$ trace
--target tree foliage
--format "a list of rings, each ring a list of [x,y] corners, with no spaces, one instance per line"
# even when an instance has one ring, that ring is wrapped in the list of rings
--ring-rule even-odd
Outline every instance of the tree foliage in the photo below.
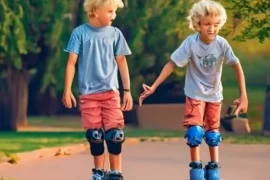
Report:
[[[0,0],[0,35],[1,33],[0,40],[0,64],[2,68],[9,66],[17,69],[21,69],[22,68],[21,55],[26,54],[29,52],[29,48],[27,45],[27,36],[24,30],[24,25],[22,21],[23,21],[24,13],[22,5],[21,6],[18,2],[20,1],[12,1],[14,2],[4,0]]]
[[[244,41],[250,39],[257,39],[262,43],[268,38],[270,37],[270,1],[268,0],[228,0],[230,6],[229,10],[230,8],[234,13],[234,18],[240,20],[240,22],[242,21],[246,21],[249,23],[248,24],[242,32],[242,33],[234,38],[234,40],[240,41]]]
[[[8,0],[0,0],[0,42],[0,62],[2,69],[8,67],[18,69],[24,69],[28,70],[35,69],[42,64],[41,61],[52,61],[58,57],[60,53],[59,50],[61,47],[61,40],[60,38],[63,32],[66,28],[66,20],[64,15],[68,13],[70,5],[66,2],[58,0],[54,1],[50,0],[30,1]],[[45,85],[51,82],[54,83],[54,78],[48,77]]]
[[[133,93],[136,100],[139,95],[142,83],[153,83],[154,79],[156,79],[162,68],[169,59],[170,54],[181,44],[181,42],[189,32],[186,17],[192,1],[166,0],[136,0],[138,1],[130,0],[128,2],[128,6],[119,12],[116,20],[115,25],[121,29],[127,39],[133,54],[128,59],[130,70]],[[183,69],[177,69],[177,71],[166,81],[169,82],[176,80],[180,81],[184,71]]]
[[[0,0],[0,69],[1,99],[0,106],[4,106],[5,109],[11,109],[5,117],[8,119],[0,119],[6,122],[17,122],[21,119],[26,122],[27,105],[28,99],[28,84],[30,79],[30,75],[36,72],[42,76],[46,75],[43,84],[45,88],[49,84],[55,83],[53,77],[49,75],[50,73],[48,63],[53,64],[59,55],[61,46],[58,45],[62,43],[60,39],[62,33],[66,30],[65,25],[66,21],[63,17],[69,10],[71,6],[67,1],[55,0],[38,0],[29,1],[9,0]],[[36,85],[41,86],[42,82]],[[22,88],[24,90],[16,90]]]

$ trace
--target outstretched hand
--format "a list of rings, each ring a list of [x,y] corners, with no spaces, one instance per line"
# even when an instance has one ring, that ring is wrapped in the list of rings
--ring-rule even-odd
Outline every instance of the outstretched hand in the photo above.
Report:
[[[152,94],[153,94],[156,89],[152,86],[151,87],[145,84],[141,85],[143,86],[144,92],[140,95],[139,100],[139,106],[142,106],[143,100]]]

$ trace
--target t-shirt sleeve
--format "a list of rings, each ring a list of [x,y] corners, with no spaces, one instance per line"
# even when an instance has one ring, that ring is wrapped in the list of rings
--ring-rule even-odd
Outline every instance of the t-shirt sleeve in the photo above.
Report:
[[[224,53],[223,56],[224,61],[226,64],[233,65],[239,63],[239,60],[235,55],[231,47],[227,41],[226,39],[222,38],[222,42],[223,52]]]
[[[173,62],[175,62],[175,64],[179,67],[184,67],[188,62],[191,56],[191,46],[190,48],[191,44],[190,39],[189,37],[185,39],[182,43],[171,55],[171,57],[170,57]]]
[[[115,56],[124,55],[130,55],[131,53],[131,51],[121,31],[117,28],[115,28],[116,33],[116,37],[114,50],[114,54]]]
[[[81,34],[79,30],[80,29],[74,29],[72,32],[72,33],[67,46],[64,50],[66,52],[71,52],[77,54],[79,54],[81,50]]]

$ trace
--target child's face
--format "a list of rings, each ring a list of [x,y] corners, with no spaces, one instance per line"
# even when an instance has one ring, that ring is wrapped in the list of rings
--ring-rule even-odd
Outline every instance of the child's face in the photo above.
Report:
[[[95,14],[100,24],[100,25],[105,26],[111,25],[113,21],[116,17],[116,14],[117,6],[109,5],[104,5],[106,6],[102,6],[96,9]]]
[[[220,17],[218,16],[206,16],[200,20],[199,29],[201,36],[202,39],[207,42],[212,42],[214,40],[220,29]]]

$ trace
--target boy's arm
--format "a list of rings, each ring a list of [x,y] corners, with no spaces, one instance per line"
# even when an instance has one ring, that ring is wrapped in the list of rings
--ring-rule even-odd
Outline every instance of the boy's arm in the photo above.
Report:
[[[246,89],[245,78],[244,73],[242,67],[240,63],[236,63],[238,64],[233,65],[233,68],[235,72],[238,83],[239,88],[240,92],[240,98],[234,102],[238,105],[238,106],[236,110],[235,109],[235,114],[238,115],[240,111],[247,112],[248,104],[247,94]]]
[[[160,74],[152,86],[152,88],[156,89],[162,82],[166,80],[166,79],[174,70],[176,66],[176,64],[172,61],[171,61],[167,63],[163,68]]]
[[[65,83],[64,88],[63,99],[62,99],[64,106],[68,108],[72,108],[72,102],[75,108],[76,106],[76,100],[71,91],[72,83],[74,78],[75,72],[75,67],[78,57],[78,55],[74,53],[69,53],[68,61],[67,63],[65,77]]]
[[[140,95],[139,102],[139,106],[141,106],[143,102],[144,99],[152,94],[161,83],[166,80],[166,79],[174,70],[176,66],[176,64],[172,61],[171,61],[167,63],[163,68],[160,74],[156,80],[151,87],[147,86],[148,85],[143,84],[144,92]]]
[[[240,92],[240,97],[244,96],[245,98],[247,95],[246,91],[245,78],[244,73],[242,67],[240,63],[238,63],[234,65],[233,66],[237,79]]]
[[[69,53],[68,61],[67,63],[65,77],[65,84],[64,91],[67,92],[71,92],[72,83],[74,78],[75,72],[75,66],[77,62],[78,56],[78,54],[73,53]]]
[[[123,85],[123,89],[127,91],[124,91],[123,104],[122,102],[121,110],[126,111],[128,111],[132,109],[133,103],[132,97],[130,91],[130,82],[129,71],[126,59],[127,58],[123,55],[118,55],[120,56],[116,56],[116,61],[118,65],[118,69],[119,69]]]
[[[123,85],[123,89],[128,89],[129,91],[130,87],[130,82],[129,71],[126,59],[126,57],[122,55],[118,55],[120,56],[116,56],[116,60],[118,67],[121,77]]]

